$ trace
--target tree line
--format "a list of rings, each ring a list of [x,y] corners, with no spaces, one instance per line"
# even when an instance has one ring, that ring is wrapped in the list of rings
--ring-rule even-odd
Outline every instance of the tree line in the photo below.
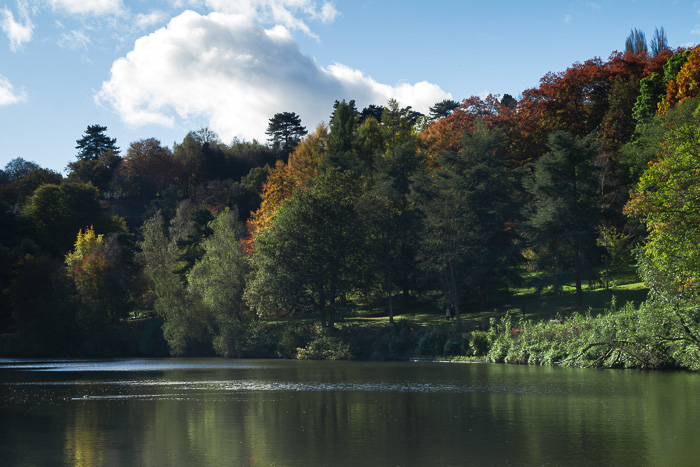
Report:
[[[656,33],[649,53],[643,33],[633,30],[624,51],[574,64],[565,71],[545,74],[537,88],[524,90],[517,99],[509,95],[437,102],[426,116],[393,100],[359,110],[351,99],[336,101],[328,121],[309,133],[295,112],[281,112],[269,119],[268,143],[234,141],[227,145],[208,129],[192,132],[171,149],[152,138],[131,143],[123,156],[104,126],[91,125],[76,143],[78,152],[66,178],[19,158],[10,162],[0,174],[3,226],[0,247],[1,305],[0,328],[6,353],[34,355],[170,354],[252,355],[262,345],[265,321],[315,313],[321,327],[332,330],[354,299],[381,300],[392,323],[396,309],[409,307],[415,296],[430,294],[441,308],[454,305],[458,329],[463,314],[485,308],[493,297],[525,284],[557,293],[570,284],[576,291],[574,306],[584,307],[582,286],[635,261],[655,296],[686,333],[683,342],[698,343],[694,329],[699,320],[692,310],[697,282],[696,199],[697,117],[700,56],[698,49],[669,49],[662,29]],[[150,320],[128,323],[133,316],[152,316]]]

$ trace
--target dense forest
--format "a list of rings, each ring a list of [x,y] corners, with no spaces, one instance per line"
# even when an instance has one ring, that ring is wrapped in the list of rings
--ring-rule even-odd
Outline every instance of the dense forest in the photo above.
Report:
[[[662,28],[647,47],[643,34],[633,30],[623,52],[615,52],[605,61],[597,57],[545,75],[538,86],[521,94],[438,101],[425,116],[393,100],[359,110],[353,100],[337,100],[326,123],[308,131],[294,111],[275,114],[269,121],[267,143],[234,141],[227,145],[208,129],[191,132],[171,149],[155,139],[138,140],[122,151],[103,125],[90,125],[77,143],[77,159],[67,165],[67,177],[17,157],[0,170],[0,354],[22,356],[201,355],[330,358],[403,358],[413,328],[394,319],[395,310],[409,308],[417,296],[434,299],[436,309],[454,306],[456,335],[462,352],[498,361],[613,366],[700,368],[700,312],[697,293],[700,270],[700,49],[669,49]],[[489,329],[462,329],[462,318],[523,283],[545,293],[556,293],[571,285],[578,309],[564,324],[494,321]],[[584,284],[603,280],[600,272],[618,269],[635,263],[651,295],[640,307],[624,306],[594,318],[586,314],[581,292]],[[381,300],[392,324],[381,336],[340,333],[337,328],[352,303]],[[426,346],[436,336],[426,333],[421,342]],[[377,353],[380,344],[392,350]]]

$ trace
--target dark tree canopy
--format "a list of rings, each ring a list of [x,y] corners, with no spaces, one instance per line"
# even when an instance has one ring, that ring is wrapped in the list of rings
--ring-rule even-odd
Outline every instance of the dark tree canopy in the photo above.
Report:
[[[117,152],[120,150],[116,145],[116,139],[107,137],[105,133],[107,126],[97,125],[89,125],[82,138],[76,141],[78,150],[77,158],[80,160],[97,160],[104,152],[111,151]]]
[[[354,99],[347,102],[345,100],[339,101],[336,100],[333,106],[333,111],[330,118],[330,137],[328,147],[329,152],[334,153],[343,153],[351,150],[358,119],[358,112],[356,108]]]
[[[509,94],[505,93],[507,94],[504,94],[501,100],[501,105],[506,108],[515,109],[517,106],[518,101],[513,97]]]
[[[34,162],[28,161],[20,157],[18,157],[10,161],[5,165],[4,172],[7,175],[9,183],[10,182],[17,180],[23,177],[33,171],[40,168],[40,166]]]
[[[435,120],[447,117],[451,115],[454,110],[459,106],[458,102],[450,99],[446,99],[439,102],[434,105],[429,109],[430,113],[430,119]]]
[[[625,52],[631,52],[636,55],[648,52],[645,34],[643,31],[637,30],[635,27],[627,38],[625,44]]]
[[[653,37],[651,41],[651,54],[654,58],[661,52],[669,48],[668,44],[668,40],[663,27],[656,29]]]
[[[266,132],[270,136],[269,140],[275,148],[281,150],[288,156],[294,150],[301,140],[302,137],[308,133],[305,127],[301,125],[301,119],[295,112],[283,112],[275,114],[270,120]]]
[[[372,117],[378,122],[381,123],[381,118],[385,107],[372,104],[363,109],[360,114],[358,124],[362,125],[367,118]]]

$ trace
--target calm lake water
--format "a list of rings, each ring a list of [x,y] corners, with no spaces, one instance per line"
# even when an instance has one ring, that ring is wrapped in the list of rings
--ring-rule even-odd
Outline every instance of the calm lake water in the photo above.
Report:
[[[0,464],[4,466],[404,466],[675,466],[691,466],[700,463],[700,375],[689,373],[579,370],[557,368],[477,364],[333,362],[207,359],[87,361],[0,360]]]

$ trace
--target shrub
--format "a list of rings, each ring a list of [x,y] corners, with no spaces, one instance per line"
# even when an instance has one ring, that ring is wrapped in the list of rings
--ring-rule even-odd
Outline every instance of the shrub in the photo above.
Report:
[[[433,357],[442,355],[447,339],[443,332],[437,329],[433,329],[419,339],[417,353],[418,356],[425,357]]]
[[[454,356],[465,355],[469,345],[468,339],[465,339],[465,336],[461,334],[456,334],[449,337],[446,341],[443,347],[442,355],[447,356]]]
[[[347,360],[352,358],[349,345],[342,342],[339,338],[326,335],[320,335],[314,339],[304,348],[297,349],[297,359],[316,360]]]
[[[476,330],[472,331],[469,337],[469,351],[472,356],[486,356],[488,353],[491,345],[489,332]]]

